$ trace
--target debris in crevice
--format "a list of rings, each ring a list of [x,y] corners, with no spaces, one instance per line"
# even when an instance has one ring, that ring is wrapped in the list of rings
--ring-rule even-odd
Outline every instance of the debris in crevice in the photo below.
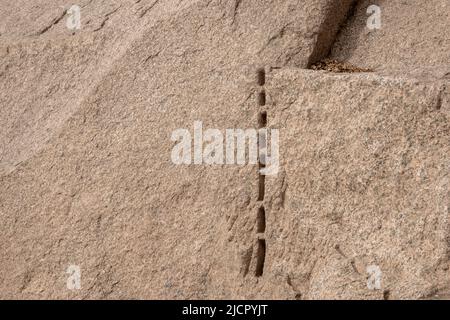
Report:
[[[327,11],[326,17],[324,20],[318,33],[316,43],[313,51],[309,58],[308,64],[308,68],[327,57],[329,57],[331,50],[342,29],[355,14],[359,0],[346,0],[344,1],[331,1]]]
[[[310,69],[315,70],[324,70],[329,72],[338,73],[352,73],[369,72],[373,72],[373,70],[371,69],[361,68],[348,63],[330,59],[325,59],[323,60],[318,62],[311,65]]]

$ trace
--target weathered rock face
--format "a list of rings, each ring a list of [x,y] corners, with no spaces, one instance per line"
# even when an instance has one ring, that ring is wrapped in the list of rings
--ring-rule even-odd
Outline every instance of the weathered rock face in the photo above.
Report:
[[[424,297],[448,285],[449,178],[449,118],[436,108],[441,86],[374,75],[326,75],[290,69],[274,73],[269,82],[272,99],[268,112],[270,126],[283,128],[281,142],[284,173],[281,180],[269,180],[269,225],[271,229],[268,273],[290,276],[293,289],[306,294],[306,298],[383,298],[383,291],[367,291],[367,266],[378,266],[382,273],[382,290],[396,298]]]
[[[71,31],[66,27],[65,11],[70,8],[61,1],[57,2],[41,1],[36,6],[36,2],[24,1],[14,2],[14,6],[6,6],[1,20],[0,39],[2,43],[0,51],[0,74],[2,78],[0,85],[0,104],[7,106],[0,116],[1,129],[0,134],[0,172],[10,172],[18,164],[33,156],[37,152],[59,131],[66,121],[80,106],[86,97],[90,96],[98,84],[114,66],[117,60],[123,56],[130,45],[139,38],[146,29],[143,25],[152,25],[154,20],[164,19],[185,6],[174,6],[175,0],[167,0],[160,6],[154,6],[152,11],[148,10],[151,3],[143,2],[136,4],[132,1],[127,4],[122,1],[98,1],[79,4],[82,11],[82,31],[77,32]]]
[[[427,1],[413,0],[405,1],[395,0],[391,1],[379,0],[363,0],[358,2],[354,13],[343,27],[332,51],[332,57],[342,60],[346,60],[359,66],[373,68],[382,74],[399,75],[409,75],[422,78],[444,78],[449,79],[450,71],[450,53],[448,49],[450,45],[450,38],[446,33],[450,19],[450,2],[446,0],[435,0]],[[372,30],[367,27],[368,16],[367,11],[373,15],[377,13],[368,9],[372,4],[380,7],[380,28]]]
[[[46,0],[35,7],[43,11],[33,23],[6,21],[0,27],[3,54],[0,66],[0,101],[2,105],[0,139],[0,290],[2,298],[262,298],[285,299],[352,298],[425,298],[448,289],[449,147],[449,101],[445,78],[424,82],[415,79],[373,74],[341,75],[305,70],[310,64],[327,56],[346,37],[343,30],[334,43],[334,38],[351,10],[354,2],[316,1],[143,1],[117,2],[118,7],[87,3],[81,6],[91,22],[73,36],[64,27],[64,19],[47,18],[49,5]],[[170,158],[175,142],[170,139],[175,130],[186,127],[193,134],[195,121],[202,121],[204,131],[267,127],[279,130],[280,169],[277,175],[260,178],[257,165],[175,165]],[[67,267],[75,264],[81,269],[81,290],[67,290]],[[370,291],[367,284],[368,266],[381,273],[381,283]],[[264,66],[265,81],[256,81],[257,70]],[[17,15],[29,16],[26,3]],[[356,15],[365,8],[356,5]]]

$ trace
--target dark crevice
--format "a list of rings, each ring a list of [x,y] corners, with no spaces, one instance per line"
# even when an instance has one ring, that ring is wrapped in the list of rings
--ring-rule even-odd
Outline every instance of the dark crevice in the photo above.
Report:
[[[343,0],[341,1],[331,1],[329,7],[328,5],[326,16],[321,26],[316,42],[315,47],[309,59],[307,68],[310,69],[312,65],[330,56],[331,51],[344,26],[345,26],[350,19],[352,19],[356,12],[357,6],[360,0]]]

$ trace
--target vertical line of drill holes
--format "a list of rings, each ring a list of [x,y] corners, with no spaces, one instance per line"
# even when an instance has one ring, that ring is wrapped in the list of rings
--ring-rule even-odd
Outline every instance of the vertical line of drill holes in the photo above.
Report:
[[[263,203],[265,195],[265,175],[261,174],[261,169],[265,168],[265,162],[259,156],[258,167],[258,201],[261,202],[257,212],[256,223],[258,237],[265,232],[266,226],[266,217],[264,203]],[[264,87],[266,79],[265,69],[260,67],[257,71],[257,82],[259,89],[257,97],[257,101],[259,110],[258,119],[258,129],[263,129],[267,127],[267,112],[263,110],[266,105],[266,93]],[[258,238],[257,242],[256,263],[255,276],[260,277],[263,275],[266,252],[266,242],[264,238]],[[258,143],[259,149],[262,147],[266,148],[267,141],[262,141],[262,136],[258,133]],[[267,140],[267,136],[265,134],[263,139]],[[263,142],[265,145],[261,146]]]

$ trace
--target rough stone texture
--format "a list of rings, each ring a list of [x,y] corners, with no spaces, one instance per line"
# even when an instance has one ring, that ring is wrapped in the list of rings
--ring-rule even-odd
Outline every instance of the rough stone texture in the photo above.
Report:
[[[432,0],[428,1],[414,0],[360,0],[343,28],[332,50],[332,57],[341,60],[345,60],[362,67],[374,69],[380,73],[394,75],[407,74],[423,78],[443,78],[450,79],[450,38],[447,32],[450,19],[450,2],[446,0]],[[369,15],[366,11],[369,6],[374,4],[379,6],[381,10],[381,30],[369,30],[366,26]]]
[[[174,7],[175,0],[165,0],[165,6],[153,6],[153,11],[147,12],[149,20],[141,19],[130,14],[132,10],[137,10],[144,5],[125,7],[125,3],[120,2],[124,12],[113,10],[114,14],[106,13],[95,21],[104,27],[92,27],[95,19],[89,17],[98,15],[112,4],[107,0],[108,5],[91,7],[94,3],[82,4],[82,14],[83,30],[72,34],[65,26],[66,19],[47,18],[54,10],[64,13],[64,7],[54,4],[40,5],[36,6],[34,2],[23,2],[16,11],[5,5],[5,12],[1,15],[3,23],[12,22],[4,27],[11,31],[1,35],[0,60],[0,104],[7,106],[0,116],[1,129],[0,134],[0,172],[10,172],[15,166],[28,158],[41,149],[50,138],[59,131],[62,125],[91,93],[114,65],[123,56],[130,45],[140,37],[145,30],[153,25],[155,20],[164,19],[183,7]],[[32,16],[30,12],[44,16],[32,23],[27,19],[23,19],[29,28],[15,28],[22,15]],[[16,39],[18,30],[24,33],[22,38]],[[134,22],[131,27],[126,28],[128,21]],[[44,33],[38,31],[46,28]],[[14,19],[10,18],[12,12]]]
[[[269,225],[271,230],[267,271],[282,278],[289,276],[292,287],[307,298],[383,298],[383,291],[389,292],[391,298],[412,298],[427,297],[440,290],[449,289],[448,256],[450,178],[449,174],[450,152],[449,138],[450,126],[449,117],[436,107],[441,88],[437,85],[367,74],[343,76],[291,69],[277,72],[271,77],[269,91],[272,97],[269,111],[271,128],[283,128],[281,143],[284,174],[269,183]],[[382,291],[368,291],[366,285],[366,266],[378,265],[383,273]]]
[[[445,77],[426,81],[399,75],[365,74],[337,75],[304,69],[325,56],[346,40],[333,41],[353,2],[274,0],[219,1],[97,1],[82,3],[88,24],[73,35],[65,29],[58,2],[23,2],[18,11],[4,5],[0,16],[15,15],[0,24],[0,102],[2,109],[0,116],[0,298],[69,298],[73,299],[152,298],[205,298],[340,299],[427,298],[445,296],[449,289],[449,123],[450,111],[448,83]],[[193,129],[194,120],[202,120],[204,128],[257,128],[259,111],[266,108],[269,127],[280,129],[281,170],[277,176],[266,178],[266,228],[264,235],[256,234],[258,177],[256,165],[176,166],[171,162],[172,131],[181,128]],[[82,267],[82,290],[73,291],[66,289],[66,268],[73,263]],[[368,290],[366,267],[377,264],[383,273],[381,290]],[[260,89],[256,82],[256,69],[265,66],[267,105],[259,108],[256,102]],[[259,238],[264,238],[267,244],[263,276],[255,277]]]

